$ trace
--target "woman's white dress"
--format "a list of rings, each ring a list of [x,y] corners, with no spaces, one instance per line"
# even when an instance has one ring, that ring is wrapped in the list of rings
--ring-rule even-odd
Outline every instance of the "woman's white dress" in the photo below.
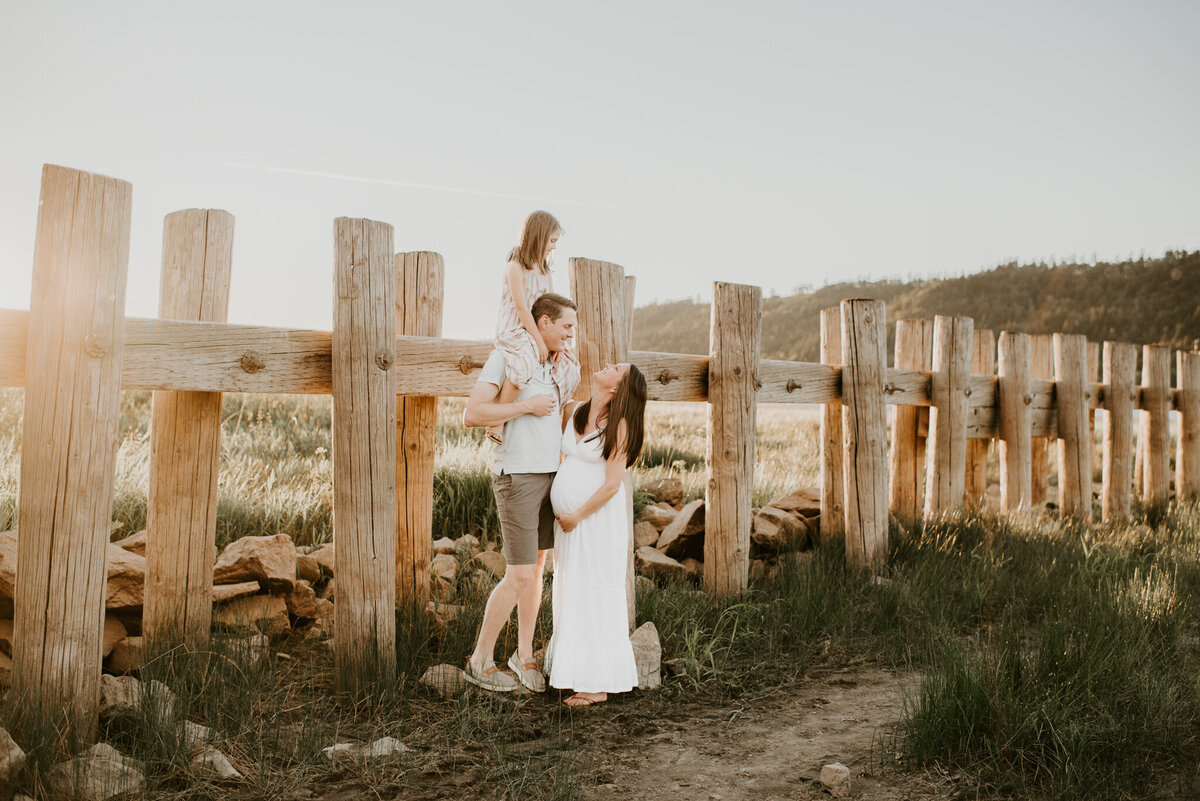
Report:
[[[555,564],[552,593],[553,629],[545,657],[550,686],[582,692],[626,692],[637,686],[637,667],[629,638],[626,595],[629,525],[625,487],[623,483],[615,496],[568,533],[555,523]],[[555,513],[574,513],[605,483],[605,468],[600,437],[592,433],[577,441],[573,424],[568,424],[561,443],[564,456],[550,492]]]

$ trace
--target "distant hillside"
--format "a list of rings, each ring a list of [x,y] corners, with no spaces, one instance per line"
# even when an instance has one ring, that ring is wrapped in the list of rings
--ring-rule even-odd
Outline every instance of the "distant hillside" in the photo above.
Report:
[[[845,298],[868,297],[886,302],[889,324],[900,318],[932,318],[935,314],[972,316],[977,328],[1042,333],[1084,333],[1089,339],[1190,347],[1200,336],[1200,252],[1169,251],[1163,258],[1116,263],[1044,265],[1007,265],[959,278],[909,281],[848,282],[825,286],[813,292],[764,299],[762,358],[819,362],[819,312]],[[649,305],[636,309],[632,348],[639,350],[688,353],[708,353],[710,306],[689,300]]]

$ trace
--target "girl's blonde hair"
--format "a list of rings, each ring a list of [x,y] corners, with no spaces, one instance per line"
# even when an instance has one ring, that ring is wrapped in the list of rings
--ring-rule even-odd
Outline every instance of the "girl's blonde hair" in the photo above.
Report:
[[[546,211],[537,210],[531,213],[524,221],[518,245],[511,250],[508,257],[509,261],[515,261],[528,271],[536,269],[545,274],[550,270],[546,252],[551,237],[562,232],[561,226],[555,217]]]

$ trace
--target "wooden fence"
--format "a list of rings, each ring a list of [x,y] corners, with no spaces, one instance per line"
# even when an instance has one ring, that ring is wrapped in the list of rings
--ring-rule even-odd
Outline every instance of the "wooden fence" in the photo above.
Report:
[[[164,228],[162,295],[158,320],[123,317],[132,188],[122,181],[49,165],[43,173],[30,310],[0,310],[0,386],[25,387],[13,678],[15,689],[46,709],[66,710],[71,728],[86,736],[94,729],[120,389],[154,390],[144,633],[148,638],[178,636],[202,646],[210,629],[220,400],[223,392],[332,394],[334,407],[335,645],[339,686],[353,691],[364,674],[387,679],[395,672],[395,606],[425,601],[429,588],[435,396],[467,396],[492,343],[440,338],[443,270],[437,253],[393,253],[391,226],[368,220],[334,221],[334,332],[226,324],[234,219],[220,210],[190,210],[168,215]],[[962,316],[897,322],[894,367],[887,367],[885,304],[856,298],[821,314],[821,364],[760,358],[761,290],[754,286],[714,284],[710,356],[631,351],[633,279],[615,264],[573,258],[569,276],[579,308],[579,351],[585,375],[605,361],[629,359],[648,376],[651,400],[709,403],[704,584],[713,594],[739,593],[748,583],[756,404],[821,404],[821,538],[845,537],[848,560],[869,570],[886,555],[889,514],[911,521],[981,501],[988,440],[999,439],[1001,508],[1016,511],[1044,500],[1049,440],[1058,440],[1060,508],[1083,519],[1092,517],[1091,410],[1104,408],[1102,517],[1128,516],[1135,476],[1133,411],[1144,410],[1137,461],[1146,500],[1161,501],[1169,495],[1167,410],[1181,412],[1175,481],[1179,496],[1200,495],[1200,353],[1176,353],[1177,388],[1172,389],[1170,351],[1147,345],[1138,385],[1135,346],[1104,342],[1102,376],[1083,336],[1000,333],[997,343]],[[887,405],[895,406],[889,454]]]

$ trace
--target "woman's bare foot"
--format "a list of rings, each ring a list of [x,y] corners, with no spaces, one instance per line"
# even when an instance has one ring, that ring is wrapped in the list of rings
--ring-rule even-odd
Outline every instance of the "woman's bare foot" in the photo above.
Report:
[[[564,699],[563,703],[568,706],[575,707],[583,707],[593,705],[607,701],[607,693],[594,693],[578,692]]]

